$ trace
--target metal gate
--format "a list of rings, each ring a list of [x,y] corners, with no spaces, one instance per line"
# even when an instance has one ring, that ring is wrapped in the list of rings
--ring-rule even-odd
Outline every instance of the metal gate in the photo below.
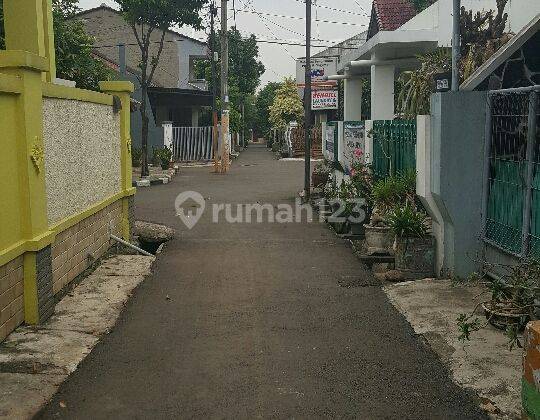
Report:
[[[213,139],[213,127],[209,126],[210,127],[173,127],[173,136],[172,147],[174,160],[178,162],[197,161],[208,161],[213,159],[213,151],[212,147]]]
[[[385,178],[389,176],[410,171],[416,171],[416,155],[417,127],[416,120],[380,120],[374,121],[372,133],[373,133],[373,173],[378,178]]]
[[[493,91],[488,93],[488,115],[486,125],[486,141],[484,171],[484,186],[483,211],[484,241],[518,257],[540,257],[540,116],[539,112],[540,86]]]

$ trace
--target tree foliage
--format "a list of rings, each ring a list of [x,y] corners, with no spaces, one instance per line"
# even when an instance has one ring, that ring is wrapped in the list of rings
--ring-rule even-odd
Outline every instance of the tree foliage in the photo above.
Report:
[[[98,81],[109,80],[111,72],[103,63],[92,56],[93,38],[87,35],[81,22],[71,18],[80,11],[77,0],[53,0],[53,10],[57,77],[74,81],[79,88],[94,90],[99,90]],[[3,24],[3,4],[0,0],[0,48],[5,48]]]
[[[416,11],[419,13],[425,9],[430,6],[438,0],[411,0],[411,2],[413,5]]]
[[[119,5],[125,21],[130,25],[140,50],[141,55],[139,64],[140,72],[138,77],[141,88],[142,100],[140,110],[142,121],[142,135],[141,139],[142,149],[142,167],[141,176],[149,175],[148,164],[148,132],[149,120],[146,100],[148,89],[152,82],[163,48],[166,32],[172,26],[180,27],[188,25],[196,29],[201,29],[201,22],[200,11],[208,0],[114,0]],[[152,48],[154,34],[157,34],[159,40],[157,49]]]
[[[255,109],[255,95],[260,82],[260,78],[266,69],[259,59],[259,48],[257,44],[255,34],[244,38],[236,28],[232,28],[228,31],[229,47],[229,90],[230,112],[230,129],[237,132],[248,129],[255,129],[257,117]],[[210,61],[199,61],[198,65],[204,73],[209,86],[213,87]],[[213,39],[210,35],[208,42],[215,52],[220,52],[220,44],[219,39],[221,32],[217,31]],[[221,60],[217,63],[216,88],[218,99],[221,95]],[[244,109],[245,117],[242,121],[242,105]]]
[[[255,105],[257,114],[256,119],[256,129],[257,133],[264,136],[271,130],[272,126],[270,122],[270,108],[274,102],[278,88],[280,87],[280,83],[274,82],[270,82],[262,89],[260,91],[257,96]]]
[[[476,69],[489,59],[492,55],[510,39],[511,35],[505,32],[508,16],[504,11],[508,0],[497,0],[497,11],[492,10],[473,13],[462,7],[461,11],[460,22],[462,41],[461,47],[460,76],[461,81],[468,79]],[[398,112],[408,117],[429,113],[430,97],[433,87],[433,78],[435,74],[451,70],[451,57],[449,49],[441,49],[419,57],[421,65],[419,69],[402,73],[399,80],[402,87],[398,100]]]
[[[297,90],[296,81],[292,78],[285,78],[278,89],[277,89],[274,101],[270,108],[270,121],[273,129],[284,129],[290,122],[295,121],[302,122],[304,115],[304,107],[302,102],[298,95]]]

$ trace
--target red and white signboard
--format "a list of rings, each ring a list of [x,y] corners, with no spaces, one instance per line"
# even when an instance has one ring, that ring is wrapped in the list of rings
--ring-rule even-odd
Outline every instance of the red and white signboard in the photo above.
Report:
[[[312,110],[317,110],[338,109],[338,90],[316,90],[312,92]]]

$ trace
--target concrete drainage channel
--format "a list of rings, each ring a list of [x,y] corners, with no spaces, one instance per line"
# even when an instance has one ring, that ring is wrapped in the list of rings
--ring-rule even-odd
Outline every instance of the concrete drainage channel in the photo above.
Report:
[[[134,234],[139,247],[146,252],[152,255],[158,254],[161,250],[165,243],[173,239],[175,234],[174,229],[163,225],[142,221],[135,221]]]

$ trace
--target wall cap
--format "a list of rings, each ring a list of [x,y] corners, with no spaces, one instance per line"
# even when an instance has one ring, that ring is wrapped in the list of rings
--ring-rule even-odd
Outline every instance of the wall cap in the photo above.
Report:
[[[134,86],[132,82],[126,81],[103,81],[99,82],[99,86],[102,91],[107,92],[119,92],[134,93]]]
[[[46,58],[26,51],[12,50],[7,50],[5,51],[0,51],[0,68],[22,68],[39,72],[45,72],[49,70],[49,64]]]

